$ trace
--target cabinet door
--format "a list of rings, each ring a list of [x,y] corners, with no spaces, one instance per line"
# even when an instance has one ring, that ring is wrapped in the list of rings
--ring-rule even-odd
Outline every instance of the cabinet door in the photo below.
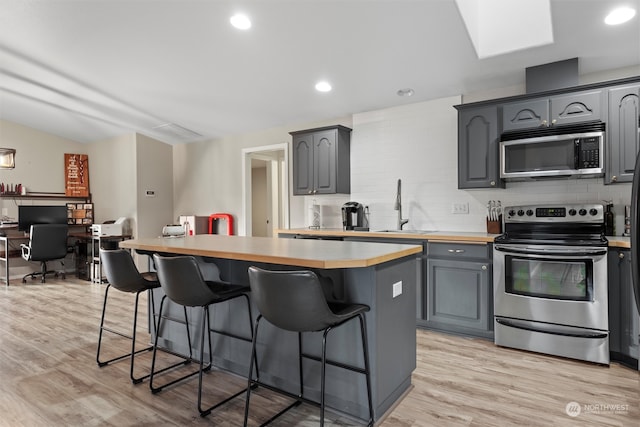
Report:
[[[640,147],[640,85],[632,85],[609,90],[609,121],[607,125],[608,166],[606,172],[605,183],[631,182],[633,175],[637,153]]]
[[[548,98],[539,98],[530,100],[518,102],[509,103],[502,105],[503,131],[509,131],[539,127],[548,125],[549,116],[549,102]]]
[[[460,111],[458,119],[458,188],[462,189],[475,188],[504,188],[504,183],[499,178],[498,145],[498,114],[497,105]]]
[[[486,336],[493,328],[491,287],[489,282],[490,274],[490,267],[487,262],[475,262],[446,259],[428,259],[427,264],[428,277],[427,288],[427,305],[426,309],[427,325],[438,329],[475,335]]]
[[[314,134],[313,139],[313,168],[314,194],[332,194],[336,193],[336,165],[337,161],[336,157],[337,153],[337,130],[326,130]]]
[[[301,134],[293,136],[293,195],[301,195],[312,194],[314,189],[313,178],[314,171],[313,168],[313,134]]]
[[[597,120],[602,120],[602,96],[603,92],[599,90],[550,97],[550,115],[551,125],[562,125]]]

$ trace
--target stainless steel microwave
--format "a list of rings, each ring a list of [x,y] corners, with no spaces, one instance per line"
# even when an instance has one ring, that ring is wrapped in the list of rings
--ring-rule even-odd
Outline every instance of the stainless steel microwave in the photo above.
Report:
[[[604,149],[605,137],[604,124],[599,123],[595,125],[559,127],[555,129],[547,128],[527,132],[520,131],[502,134],[500,144],[500,178],[507,180],[517,180],[551,178],[588,177],[604,176]]]

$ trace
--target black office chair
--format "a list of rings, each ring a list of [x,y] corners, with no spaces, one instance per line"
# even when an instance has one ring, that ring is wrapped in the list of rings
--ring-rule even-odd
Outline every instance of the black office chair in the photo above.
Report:
[[[108,284],[105,290],[100,326],[96,357],[96,361],[99,367],[103,367],[109,364],[130,357],[130,376],[132,383],[137,384],[149,377],[151,373],[138,377],[134,377],[134,359],[137,354],[152,350],[154,346],[149,346],[136,350],[136,338],[139,297],[141,293],[160,287],[156,273],[140,273],[135,265],[130,253],[123,249],[106,250],[100,248],[100,258]],[[128,335],[121,332],[104,326],[106,309],[109,291],[111,287],[123,292],[136,293],[133,320],[132,334]],[[105,361],[100,360],[102,344],[103,330],[131,340],[131,351],[123,355],[114,357]],[[149,292],[151,307],[151,321],[155,335],[157,332],[156,323],[154,315],[155,311],[155,304],[153,292]],[[188,314],[184,308],[184,317],[188,335],[189,333]],[[184,364],[186,362],[182,361],[167,368],[168,369]]]
[[[159,282],[166,295],[162,299],[160,306],[159,331],[161,326],[163,306],[167,297],[173,302],[184,307],[202,307],[200,347],[199,369],[158,387],[153,386],[158,335],[155,340],[150,381],[150,387],[153,393],[157,393],[164,388],[197,374],[199,375],[197,406],[201,416],[206,416],[213,410],[245,392],[245,388],[205,409],[202,408],[202,395],[203,373],[211,369],[213,364],[211,337],[209,335],[208,342],[209,360],[208,365],[204,366],[204,348],[205,336],[213,332],[251,342],[253,337],[252,319],[250,302],[247,293],[250,287],[231,284],[219,281],[205,281],[197,259],[192,256],[180,256],[166,257],[154,253],[153,257],[158,273]],[[246,300],[249,319],[250,338],[248,338],[222,331],[211,329],[209,306],[241,297]],[[187,336],[189,346],[191,347],[190,337]]]
[[[269,271],[250,266],[249,276],[252,298],[260,312],[255,322],[251,361],[245,408],[244,426],[247,427],[251,389],[258,385],[281,392],[297,400],[261,425],[266,425],[293,407],[305,402],[320,406],[320,425],[324,426],[325,398],[325,372],[327,363],[336,366],[364,374],[366,378],[369,412],[369,426],[373,426],[373,412],[369,360],[366,327],[364,313],[369,311],[370,307],[362,304],[349,304],[329,302],[326,298],[321,279],[313,271]],[[297,396],[254,381],[252,377],[259,323],[263,317],[272,324],[281,329],[298,333],[300,390]],[[357,317],[359,319],[363,346],[364,368],[333,362],[326,359],[326,336],[332,329]],[[304,357],[321,362],[321,399],[319,403],[306,399],[303,395],[302,357]],[[323,330],[322,349],[322,358],[302,353],[302,332],[317,332]]]
[[[28,274],[23,277],[22,282],[26,283],[27,276],[33,279],[39,275],[41,276],[41,282],[45,284],[45,278],[47,274],[52,274],[56,277],[60,276],[64,279],[66,276],[64,270],[64,259],[68,252],[68,246],[67,242],[68,232],[68,226],[65,224],[33,224],[30,229],[30,239],[29,244],[21,244],[22,258],[28,261],[36,261],[41,263],[41,271]],[[60,272],[47,269],[47,261],[61,260],[63,270]]]

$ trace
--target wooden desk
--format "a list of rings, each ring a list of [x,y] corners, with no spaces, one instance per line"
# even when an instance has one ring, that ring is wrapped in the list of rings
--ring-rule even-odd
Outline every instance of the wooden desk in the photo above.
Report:
[[[196,235],[177,238],[157,238],[137,239],[120,242],[120,246],[150,254],[154,252],[202,256],[215,263],[220,269],[222,278],[233,283],[248,286],[248,267],[253,265],[270,270],[310,269],[332,280],[334,295],[345,302],[367,304],[371,310],[366,314],[374,412],[374,418],[378,421],[411,386],[411,375],[416,365],[416,286],[421,282],[422,246],[385,243],[310,240],[218,235]],[[296,394],[299,386],[297,335],[280,330],[265,322],[258,343],[258,356],[260,360],[260,381]],[[327,406],[361,419],[368,418],[365,382],[363,375],[339,369],[327,368]],[[327,356],[331,360],[353,365],[362,365],[361,347],[356,321],[333,330],[329,339],[336,345],[330,345]],[[220,336],[215,338],[222,346],[214,352],[213,359],[217,366],[243,376],[248,372],[250,344]],[[221,330],[243,336],[247,334],[247,308],[242,302],[229,301],[227,306],[216,308],[211,316],[212,330]],[[158,340],[160,346],[182,354],[189,354],[183,323],[169,321],[163,323]],[[305,361],[305,397],[319,401],[320,363]],[[305,334],[303,341],[304,352],[319,357],[322,334]],[[169,318],[180,319],[182,308],[169,302]],[[200,316],[191,310],[189,318],[195,330],[200,330]],[[157,302],[164,294],[162,289],[155,289],[154,294]]]
[[[29,237],[22,236],[18,235],[8,235],[4,236],[0,236],[0,245],[2,245],[3,252],[1,257],[0,255],[0,261],[4,262],[4,276],[3,280],[8,287],[9,284],[9,258],[11,258],[11,254],[9,248],[9,242],[12,241],[16,242],[21,241],[25,241],[29,240]],[[19,256],[19,253],[15,256]]]
[[[68,236],[71,239],[76,239],[84,241],[88,243],[92,243],[91,250],[91,264],[92,268],[97,264],[96,270],[97,274],[90,276],[91,281],[101,284],[103,280],[100,266],[99,254],[96,250],[95,245],[99,247],[103,241],[120,241],[131,238],[131,235],[113,236],[95,236],[90,233],[84,232],[70,232]],[[29,236],[16,233],[4,236],[0,236],[0,248],[3,252],[0,256],[0,262],[4,262],[4,277],[0,278],[8,287],[10,279],[9,266],[9,259],[13,257],[17,258],[21,257],[21,251],[11,252],[9,242],[25,242],[29,240]]]

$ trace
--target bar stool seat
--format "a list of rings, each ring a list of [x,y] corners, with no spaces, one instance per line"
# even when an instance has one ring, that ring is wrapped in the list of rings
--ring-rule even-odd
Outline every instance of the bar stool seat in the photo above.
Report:
[[[206,408],[202,408],[202,397],[203,373],[211,369],[213,365],[212,346],[210,334],[212,332],[251,342],[253,337],[252,316],[249,298],[247,294],[251,289],[247,286],[236,285],[220,281],[205,281],[200,266],[205,269],[206,265],[192,256],[174,256],[168,257],[154,254],[153,259],[157,268],[160,285],[165,294],[162,299],[160,306],[160,316],[157,330],[161,330],[162,312],[166,297],[175,304],[185,307],[196,307],[202,309],[199,366],[198,370],[186,374],[176,379],[158,387],[154,386],[155,368],[158,334],[156,336],[153,354],[151,375],[149,384],[153,393],[157,393],[165,388],[197,374],[199,374],[197,406],[201,416],[206,416],[213,410],[244,393],[246,389],[241,390],[222,400]],[[211,328],[209,306],[229,301],[237,298],[244,298],[247,304],[250,334],[248,338]],[[209,336],[208,343],[209,359],[208,364],[204,366],[204,351],[205,335]],[[189,348],[192,340],[187,336]]]
[[[262,424],[266,425],[293,407],[303,402],[320,405],[320,425],[324,426],[325,398],[325,372],[327,363],[364,374],[366,379],[369,414],[368,426],[373,426],[373,412],[369,360],[365,317],[364,313],[370,310],[369,306],[362,304],[331,303],[327,301],[320,278],[313,272],[308,270],[294,271],[270,271],[251,266],[248,271],[252,297],[260,313],[255,321],[250,370],[246,397],[244,425],[246,427],[248,422],[251,389],[260,384],[252,379],[253,371],[253,362],[256,357],[256,345],[260,320],[264,318],[270,323],[281,329],[298,333],[300,389],[296,401]],[[326,341],[329,331],[355,318],[359,319],[363,348],[364,368],[328,361],[326,357]],[[321,362],[321,400],[319,404],[303,397],[302,356]],[[321,358],[302,354],[301,332],[318,332],[323,331]],[[269,386],[272,390],[281,391]]]
[[[123,249],[108,250],[100,249],[100,258],[108,282],[105,292],[101,317],[96,357],[96,361],[99,367],[103,367],[120,360],[130,357],[130,380],[135,384],[139,383],[150,376],[150,374],[137,377],[134,374],[134,361],[137,354],[153,350],[153,346],[149,346],[136,350],[136,336],[139,300],[140,294],[161,287],[155,273],[140,273],[135,265],[129,252]],[[109,291],[112,287],[121,292],[132,293],[136,294],[135,301],[132,332],[130,336],[123,332],[104,326]],[[125,354],[117,356],[105,361],[101,360],[102,340],[105,331],[131,340],[131,351]],[[150,297],[152,311],[155,312],[155,304],[152,291]],[[156,330],[155,318],[151,321],[155,334]],[[186,308],[184,311],[185,319],[188,328]],[[185,363],[181,362],[175,366]]]

